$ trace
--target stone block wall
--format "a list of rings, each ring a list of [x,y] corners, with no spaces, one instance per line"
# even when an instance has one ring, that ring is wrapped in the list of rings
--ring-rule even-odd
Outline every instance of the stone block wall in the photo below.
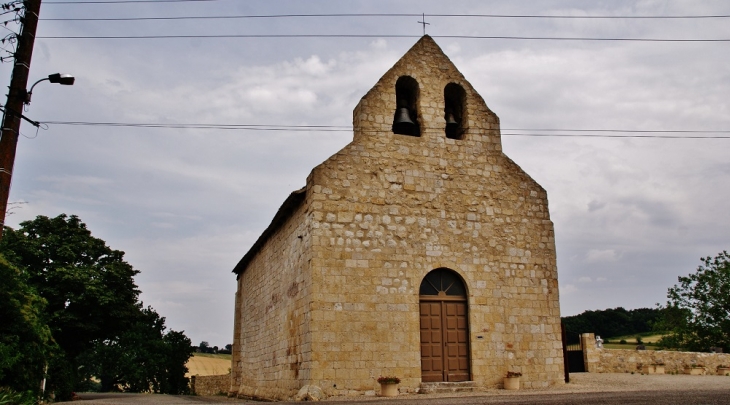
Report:
[[[730,354],[720,353],[707,353],[664,351],[642,350],[643,351],[629,350],[599,349],[600,360],[589,372],[609,373],[622,372],[639,372],[641,365],[647,365],[659,362],[665,363],[665,373],[683,373],[686,367],[692,365],[702,365],[705,367],[707,374],[716,374],[717,367],[720,365],[730,365]]]
[[[231,374],[226,374],[222,375],[217,375],[201,376],[195,375],[190,377],[190,383],[191,393],[202,396],[223,395],[227,394],[231,385]]]
[[[396,375],[402,378],[401,388],[413,390],[420,385],[419,286],[425,275],[433,269],[444,267],[458,272],[468,287],[472,378],[479,386],[498,387],[507,371],[522,371],[524,387],[531,388],[563,383],[559,309],[553,226],[549,217],[546,191],[501,152],[498,118],[430,39],[423,39],[385,75],[361,101],[354,111],[355,140],[314,170],[306,183],[312,205],[313,286],[312,329],[313,360],[312,383],[331,395],[376,389],[378,375]],[[420,126],[420,137],[394,134],[390,129],[396,104],[395,84],[400,77],[408,75],[419,85],[418,119]],[[444,133],[444,88],[453,82],[465,88],[468,123],[462,139],[448,139]]]
[[[593,372],[590,370],[595,370],[598,365],[601,361],[601,355],[602,351],[596,348],[595,334],[591,333],[583,333],[580,337],[580,342],[583,349],[583,356],[585,368],[586,372]]]
[[[596,348],[594,334],[582,334],[584,358],[592,359],[586,363],[586,371],[594,373],[620,373],[641,372],[642,366],[660,363],[665,363],[665,373],[684,373],[686,367],[694,365],[701,365],[705,367],[707,374],[716,374],[717,367],[721,365],[726,366],[730,365],[730,354],[724,353],[710,353],[644,350],[604,349]]]
[[[311,254],[306,205],[299,202],[291,205],[291,212],[275,218],[280,223],[275,232],[268,236],[267,247],[251,257],[246,270],[238,278],[237,304],[232,357],[232,368],[233,376],[230,387],[230,395],[253,398],[287,399],[301,387],[301,381],[309,379],[309,365],[311,361],[311,345],[308,319],[312,287],[309,263]],[[290,198],[299,198],[294,192]]]

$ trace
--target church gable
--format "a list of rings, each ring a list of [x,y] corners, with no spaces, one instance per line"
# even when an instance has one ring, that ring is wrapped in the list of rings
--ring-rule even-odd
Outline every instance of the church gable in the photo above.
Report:
[[[491,150],[500,150],[497,117],[434,41],[428,36],[424,36],[391,68],[361,100],[353,114],[353,123],[356,141],[361,137],[376,134],[380,136],[389,133],[396,135],[420,137],[427,138],[426,142],[433,142],[441,138],[465,141],[471,143],[492,143]]]

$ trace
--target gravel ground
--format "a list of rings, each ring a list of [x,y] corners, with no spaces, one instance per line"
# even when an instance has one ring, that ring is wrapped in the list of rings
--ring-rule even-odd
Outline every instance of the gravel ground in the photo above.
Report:
[[[647,375],[623,373],[600,374],[596,373],[575,373],[570,375],[571,382],[560,387],[548,388],[547,390],[559,392],[603,392],[626,391],[684,391],[688,390],[697,391],[707,390],[730,389],[730,377],[711,375],[704,376],[674,375]],[[730,403],[730,397],[727,402]]]
[[[398,404],[461,405],[498,403],[551,404],[615,404],[619,405],[642,404],[730,404],[730,377],[719,376],[660,375],[573,373],[569,384],[534,390],[509,391],[498,389],[490,389],[476,392],[453,394],[413,394],[401,395],[394,399],[362,396],[330,398],[322,402],[332,405],[340,404],[353,405],[360,403],[372,403],[380,405]],[[224,404],[256,404],[257,402],[219,397],[176,396],[141,394],[80,394],[84,405],[135,404],[184,405],[195,403]]]

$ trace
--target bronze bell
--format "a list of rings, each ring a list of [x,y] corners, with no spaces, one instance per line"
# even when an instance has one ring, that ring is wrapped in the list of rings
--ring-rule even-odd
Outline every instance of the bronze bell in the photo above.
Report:
[[[458,127],[459,124],[458,123],[455,119],[453,113],[448,113],[446,120],[446,126],[449,127]]]
[[[409,111],[407,107],[399,107],[396,113],[396,116],[393,123],[393,131],[394,133],[410,135],[414,133],[416,125],[411,119]]]
[[[452,112],[448,112],[446,118],[446,122],[445,131],[447,138],[456,139],[461,139],[461,125],[456,120]]]

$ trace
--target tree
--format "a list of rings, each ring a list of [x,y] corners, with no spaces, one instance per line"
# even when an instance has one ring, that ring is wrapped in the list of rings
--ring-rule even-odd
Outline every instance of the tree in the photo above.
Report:
[[[122,369],[123,380],[115,386],[125,390],[162,392],[163,387],[180,387],[179,373],[190,355],[190,347],[184,347],[185,338],[183,332],[165,332],[164,319],[150,308],[144,309],[138,299],[140,292],[133,278],[139,272],[124,260],[124,252],[111,249],[103,240],[93,237],[79,217],[62,214],[54,218],[39,216],[34,220],[21,223],[19,229],[5,228],[5,233],[0,243],[0,250],[11,263],[21,269],[29,286],[45,301],[43,316],[62,355],[50,358],[48,387],[56,393],[56,399],[69,399],[73,390],[89,388],[90,376],[95,375],[108,383],[109,379],[98,373],[115,373]],[[135,353],[139,344],[149,356],[136,355],[136,364],[129,361],[129,353]],[[172,382],[163,380],[172,377]],[[173,375],[168,370],[176,370]]]
[[[189,338],[181,332],[171,330],[164,336],[166,359],[165,364],[166,376],[163,380],[161,388],[161,392],[171,394],[187,394],[189,391],[189,380],[185,375],[188,371],[186,364],[194,351]]]
[[[93,342],[117,335],[130,327],[131,322],[139,311],[137,303],[139,291],[132,278],[139,273],[123,260],[124,252],[110,249],[103,240],[93,237],[79,217],[62,214],[54,218],[39,216],[34,220],[21,223],[19,229],[6,228],[0,244],[0,250],[10,262],[22,270],[27,276],[27,281],[46,302],[44,314],[53,337],[63,353],[63,358],[56,358],[49,362],[49,388],[55,391],[58,399],[70,399],[71,392],[84,380],[84,374],[77,363],[78,356],[93,346]]]
[[[658,343],[664,346],[682,348],[694,351],[707,351],[711,347],[721,347],[727,352],[730,348],[730,255],[724,250],[714,258],[708,257],[701,259],[702,263],[693,274],[678,277],[679,283],[668,290],[667,317],[666,324],[672,326],[672,334]]]
[[[114,338],[96,342],[95,347],[82,359],[92,375],[100,378],[103,391],[153,392],[169,394],[184,394],[188,392],[188,380],[185,376],[188,370],[185,365],[193,351],[190,340],[181,332],[171,331],[165,332],[165,318],[159,316],[150,306],[141,310],[139,318],[130,328]]]
[[[611,309],[592,311],[586,311],[578,315],[561,318],[566,327],[568,343],[576,343],[579,341],[578,337],[579,333],[592,332],[605,338],[607,338],[630,335],[656,330],[657,325],[662,318],[662,310],[658,309],[640,308],[639,309],[627,310],[621,307]]]
[[[23,222],[18,230],[7,229],[0,243],[0,249],[8,260],[28,273],[28,281],[47,302],[46,311],[49,325],[56,341],[69,356],[75,357],[92,346],[92,342],[123,331],[130,326],[129,322],[139,310],[137,302],[140,291],[132,279],[139,272],[123,260],[124,252],[110,249],[103,240],[93,237],[79,217],[62,214],[54,218],[39,216],[34,220]]]
[[[0,256],[0,320],[0,386],[7,387],[19,392],[30,391],[37,394],[44,375],[44,369],[57,347],[52,339],[50,330],[42,319],[45,302],[26,281],[23,273]]]

